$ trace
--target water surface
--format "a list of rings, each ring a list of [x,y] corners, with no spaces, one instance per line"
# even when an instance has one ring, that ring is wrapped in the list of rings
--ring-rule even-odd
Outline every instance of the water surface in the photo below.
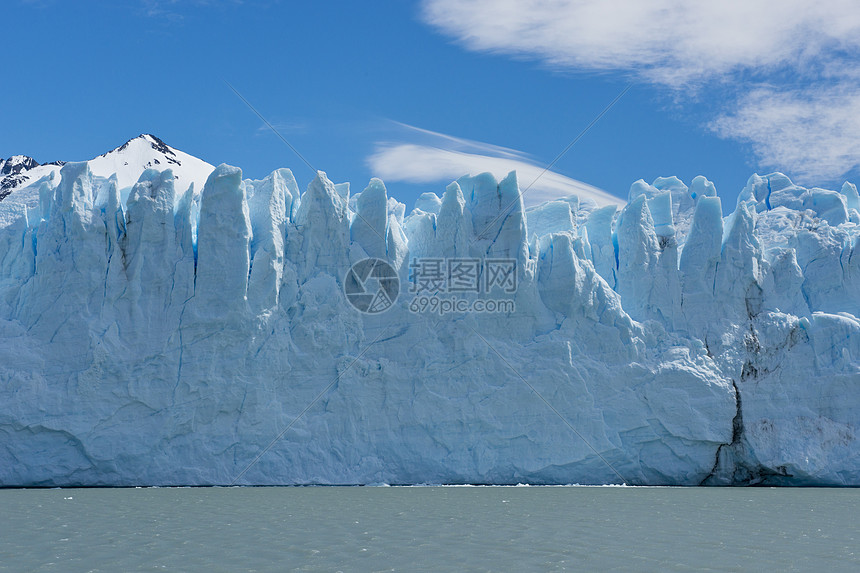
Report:
[[[595,487],[294,487],[290,488],[193,488],[0,490],[0,571],[439,571],[573,571],[580,570],[637,571],[860,570],[859,491],[848,489],[654,488]]]

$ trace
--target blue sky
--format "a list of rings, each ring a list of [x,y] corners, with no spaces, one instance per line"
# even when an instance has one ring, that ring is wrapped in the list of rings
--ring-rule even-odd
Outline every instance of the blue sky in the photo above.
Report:
[[[629,84],[633,86],[554,166],[529,193],[531,202],[594,186],[624,200],[633,181],[675,174],[687,182],[700,173],[713,180],[728,209],[752,172],[783,171],[802,184],[837,188],[845,178],[856,182],[860,155],[860,12],[848,1],[757,0],[693,3],[670,0],[571,2],[560,0],[452,0],[348,2],[157,0],[66,2],[59,0],[7,0],[3,7],[5,70],[0,102],[5,113],[0,138],[0,155],[27,154],[40,161],[88,159],[143,133],[153,133],[171,145],[215,164],[225,162],[242,167],[247,177],[260,178],[277,167],[290,167],[304,186],[313,174],[233,93],[225,81],[242,93],[315,167],[360,191],[371,176],[382,176],[391,194],[411,207],[420,191],[441,191],[459,170],[518,167],[523,188]]]

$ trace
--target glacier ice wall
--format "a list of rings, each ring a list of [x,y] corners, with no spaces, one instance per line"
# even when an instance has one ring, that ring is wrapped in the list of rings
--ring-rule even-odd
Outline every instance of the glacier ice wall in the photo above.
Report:
[[[0,234],[0,485],[280,484],[407,483],[860,484],[858,447],[860,338],[860,196],[850,183],[839,192],[797,187],[781,174],[751,177],[733,213],[725,219],[713,184],[699,176],[687,186],[675,177],[634,183],[625,208],[596,208],[573,197],[524,210],[515,173],[498,182],[489,174],[460,178],[439,195],[424,194],[411,214],[375,179],[358,195],[318,174],[303,194],[287,168],[254,182],[226,164],[214,169],[203,189],[175,189],[172,171],[145,170],[124,201],[116,180],[94,177],[87,163],[76,163],[37,183],[40,201]],[[411,266],[416,260],[499,259],[516,261],[517,289],[497,295],[514,304],[508,312],[416,312]],[[389,262],[400,278],[400,294],[386,313],[358,313],[343,292],[349,266],[369,256]]]

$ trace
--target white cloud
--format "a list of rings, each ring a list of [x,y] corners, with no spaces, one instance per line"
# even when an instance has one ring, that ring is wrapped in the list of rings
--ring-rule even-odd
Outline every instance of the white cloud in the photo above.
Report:
[[[557,198],[573,195],[594,200],[598,205],[623,204],[624,200],[595,187],[552,171],[544,171],[544,167],[536,163],[523,153],[514,150],[485,143],[473,141],[399,124],[413,141],[381,143],[367,161],[374,175],[386,181],[400,181],[412,183],[435,183],[446,184],[466,174],[476,175],[483,172],[490,172],[499,180],[515,169],[525,205],[533,205]]]
[[[762,164],[799,174],[832,180],[857,167],[857,143],[847,135],[857,128],[857,96],[860,86],[857,63],[860,52],[860,11],[855,0],[699,0],[424,0],[422,14],[423,20],[472,50],[530,58],[557,69],[588,71],[616,71],[658,86],[669,86],[677,98],[708,93],[702,88],[710,82],[720,84],[724,114],[711,125],[719,135],[748,141]],[[828,86],[815,91],[810,86]]]
[[[778,169],[793,166],[790,174],[799,181],[811,184],[853,171],[860,167],[860,93],[841,87],[815,91],[811,90],[782,92],[772,88],[759,88],[741,97],[736,112],[722,116],[711,124],[711,128],[721,136],[748,141],[764,167]]]
[[[652,0],[426,0],[422,12],[425,21],[457,39],[470,49],[538,58],[551,65],[568,68],[602,70],[628,70],[648,80],[671,85],[681,85],[743,69],[808,66],[836,47],[856,50],[860,45],[860,13],[854,0],[724,0],[718,1]]]

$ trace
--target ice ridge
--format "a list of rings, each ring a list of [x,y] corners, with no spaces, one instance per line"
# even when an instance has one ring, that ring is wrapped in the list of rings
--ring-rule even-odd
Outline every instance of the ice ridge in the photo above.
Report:
[[[860,197],[851,183],[836,191],[800,188],[780,173],[751,177],[728,218],[712,183],[699,176],[688,186],[675,177],[633,183],[626,206],[598,208],[568,197],[525,210],[514,172],[499,182],[489,174],[461,177],[439,196],[425,193],[409,215],[376,178],[357,194],[319,172],[303,194],[288,168],[260,180],[243,180],[241,169],[222,164],[211,172],[202,189],[177,188],[173,170],[146,169],[126,192],[84,163],[69,163],[23,190],[35,196],[0,232],[0,486],[231,484],[295,484],[434,483],[571,483],[860,485],[860,452],[855,431],[860,423]],[[476,289],[453,289],[473,277]],[[350,289],[371,285],[371,298]]]

